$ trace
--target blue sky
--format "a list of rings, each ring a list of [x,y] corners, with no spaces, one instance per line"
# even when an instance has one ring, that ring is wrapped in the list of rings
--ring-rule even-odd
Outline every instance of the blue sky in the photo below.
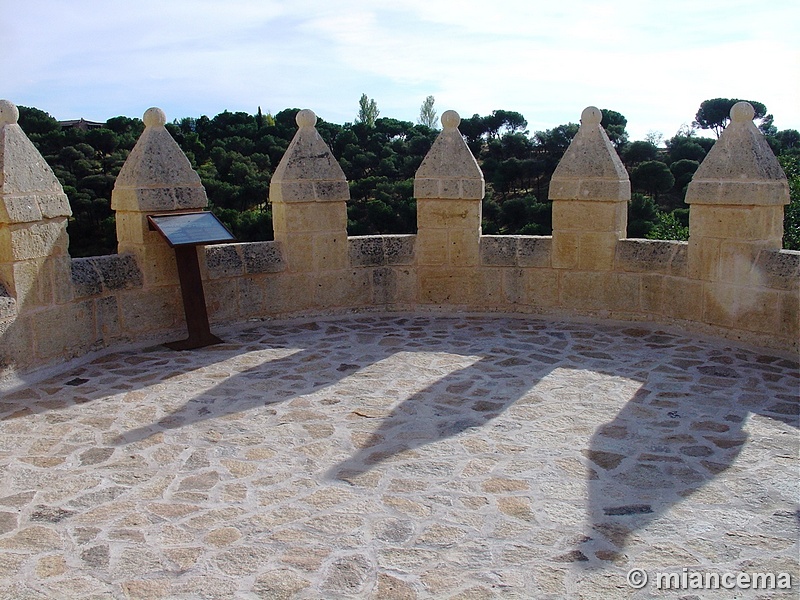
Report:
[[[83,118],[100,121],[119,115],[140,117],[149,106],[163,107],[169,119],[216,114],[224,110],[276,112],[289,107],[310,108],[325,120],[341,123],[354,120],[362,92],[376,100],[382,116],[415,121],[425,97],[433,94],[439,114],[451,108],[466,116],[502,109],[523,113],[532,132],[579,120],[582,109],[591,104],[625,114],[631,139],[642,139],[649,130],[672,136],[682,125],[691,122],[702,99],[731,96],[765,103],[779,129],[800,127],[800,4],[795,0],[690,0],[555,1],[393,0],[137,0],[28,0],[24,2],[0,1],[0,98],[45,110],[58,119]]]

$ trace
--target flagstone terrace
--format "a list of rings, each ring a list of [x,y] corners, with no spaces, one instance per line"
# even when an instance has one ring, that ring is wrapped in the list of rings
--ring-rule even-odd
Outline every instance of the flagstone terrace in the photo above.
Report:
[[[212,328],[225,343],[190,352],[175,353],[158,344],[181,337],[185,326],[174,253],[147,224],[146,215],[202,209],[208,203],[198,177],[166,130],[160,109],[145,112],[145,131],[118,177],[112,200],[117,219],[119,254],[82,259],[68,257],[65,225],[70,209],[59,183],[17,124],[14,104],[0,101],[0,420],[0,598],[472,598],[657,597],[654,587],[635,590],[625,581],[628,570],[789,573],[793,590],[739,591],[741,598],[796,597],[798,575],[797,458],[800,253],[780,249],[787,180],[756,128],[748,104],[734,106],[731,124],[696,174],[686,197],[691,206],[689,243],[624,239],[630,183],[591,106],[552,181],[553,236],[482,236],[479,227],[484,178],[458,131],[459,116],[450,110],[442,116],[443,130],[417,174],[418,231],[416,235],[346,237],[347,181],[318,133],[312,111],[298,113],[298,132],[270,183],[275,242],[211,245],[199,251]]]

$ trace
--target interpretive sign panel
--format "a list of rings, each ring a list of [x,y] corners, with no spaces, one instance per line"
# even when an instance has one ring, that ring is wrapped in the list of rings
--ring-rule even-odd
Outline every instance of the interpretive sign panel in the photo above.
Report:
[[[163,235],[171,247],[187,245],[194,245],[232,242],[236,240],[231,233],[211,212],[204,211],[202,212],[163,215],[151,215],[147,217],[150,224]]]

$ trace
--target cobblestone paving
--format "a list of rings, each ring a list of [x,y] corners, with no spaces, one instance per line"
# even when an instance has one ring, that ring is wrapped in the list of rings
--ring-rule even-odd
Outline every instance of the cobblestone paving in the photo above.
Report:
[[[516,317],[417,315],[353,315],[335,318],[252,323],[220,331],[226,344],[179,354],[160,346],[109,353],[22,390],[0,394],[0,598],[29,599],[172,598],[460,598],[796,598],[798,594],[798,363],[784,356],[636,324],[597,324]],[[658,591],[652,585],[636,591],[626,584],[626,573],[635,566],[649,572],[758,572],[791,573],[793,590]]]

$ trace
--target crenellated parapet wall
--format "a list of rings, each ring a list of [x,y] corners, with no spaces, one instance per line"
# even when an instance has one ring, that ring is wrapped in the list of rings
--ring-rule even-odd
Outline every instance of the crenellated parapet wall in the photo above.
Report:
[[[690,242],[625,239],[629,184],[626,172],[600,124],[600,111],[590,106],[583,112],[580,129],[555,173],[549,190],[553,206],[553,236],[483,236],[480,229],[484,183],[481,171],[458,130],[460,119],[454,111],[443,113],[443,129],[414,179],[418,213],[417,235],[346,236],[346,205],[350,193],[343,172],[315,128],[316,116],[308,109],[297,114],[298,131],[273,177],[270,189],[275,241],[213,245],[198,249],[211,325],[258,319],[354,310],[403,310],[493,311],[658,322],[796,353],[800,336],[800,253],[781,250],[783,205],[789,202],[784,173],[753,123],[750,105],[736,105],[730,125],[696,173],[686,198],[690,206]],[[70,208],[55,176],[18,126],[15,106],[2,100],[0,112],[0,378],[116,344],[132,342],[164,342],[179,335],[185,326],[174,253],[161,236],[148,228],[147,215],[203,209],[208,203],[199,178],[164,126],[167,117],[157,108],[145,112],[145,130],[117,179],[111,202],[117,217],[119,254],[72,260],[67,253],[66,224]]]

